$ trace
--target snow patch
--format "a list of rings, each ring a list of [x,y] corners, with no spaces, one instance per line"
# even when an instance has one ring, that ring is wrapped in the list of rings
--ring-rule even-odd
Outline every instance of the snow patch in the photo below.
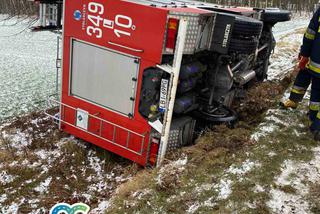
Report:
[[[137,199],[140,200],[145,196],[151,194],[152,190],[150,189],[145,189],[141,191],[137,191],[132,194],[132,197]],[[173,197],[176,197],[174,194]]]
[[[157,184],[161,186],[163,183],[163,178],[164,178],[169,175],[176,176],[177,176],[185,170],[185,166],[187,163],[187,157],[183,158],[185,159],[180,159],[176,161],[170,163],[162,167],[161,168],[158,173],[158,175],[156,179]]]
[[[28,200],[28,204],[30,204],[31,208],[35,209],[36,207],[37,209],[37,204],[41,201],[38,199],[31,199],[33,200]]]
[[[279,127],[273,124],[267,123],[263,123],[259,125],[258,131],[254,133],[251,135],[251,139],[257,141],[262,137],[264,137],[273,132]]]
[[[7,133],[8,132],[4,131],[2,133],[2,137],[10,141],[8,146],[9,146],[18,150],[21,150],[30,145],[32,142],[29,138],[29,134],[27,134],[20,131],[22,130],[16,130],[16,133],[12,135]]]
[[[7,199],[7,194],[3,194],[1,195],[0,196],[0,203],[2,203],[6,201]]]
[[[211,208],[217,205],[215,204],[217,203],[213,202],[213,200],[214,198],[212,197],[210,198],[203,203],[204,208],[205,207],[209,207]]]
[[[39,150],[34,153],[42,160],[46,160],[49,165],[53,163],[55,160],[61,156],[61,151],[58,149],[50,151],[42,149],[43,150]]]
[[[264,186],[263,188],[261,185],[257,184],[256,185],[254,188],[254,192],[257,193],[265,192]]]
[[[11,175],[6,172],[8,171],[2,171],[0,174],[0,182],[2,185],[6,185],[12,182],[13,182],[16,177]]]
[[[279,186],[290,186],[295,189],[296,193],[297,194],[287,193],[277,189],[272,189],[270,193],[272,197],[270,201],[267,204],[274,212],[279,213],[288,213],[288,214],[293,212],[298,213],[310,213],[310,206],[306,198],[308,195],[310,189],[309,188],[308,183],[314,183],[319,182],[320,178],[320,147],[313,148],[314,154],[314,159],[309,162],[298,162],[287,160],[283,163],[282,168],[283,169],[281,174],[276,180],[276,184]]]
[[[234,165],[230,166],[230,167],[227,171],[228,173],[239,176],[242,176],[251,171],[254,167],[259,166],[260,166],[260,164],[250,161],[251,160],[247,160],[239,167]]]
[[[188,208],[187,213],[193,214],[194,213],[199,209],[200,205],[197,201],[196,203],[195,203]]]
[[[48,192],[48,188],[52,180],[52,177],[48,177],[45,181],[41,182],[39,186],[37,186],[34,190],[40,193],[40,194],[44,194],[44,193]]]
[[[275,212],[273,213],[290,214],[294,213],[305,214],[310,213],[309,206],[308,202],[303,200],[300,195],[289,194],[282,191],[276,189],[272,189],[270,193],[272,197],[272,199],[266,204]]]
[[[232,181],[228,179],[229,180],[226,180],[222,179],[219,184],[217,184],[213,187],[218,190],[218,195],[217,199],[220,200],[224,200],[228,198],[231,195],[232,191],[231,187],[232,185]]]
[[[266,115],[263,123],[260,124],[255,132],[251,135],[251,139],[257,141],[261,138],[264,137],[273,132],[281,127],[289,127],[291,126],[291,122],[287,119],[283,119],[284,115],[282,111],[279,109],[269,109],[266,113]],[[300,133],[296,132],[295,134],[297,135]]]
[[[19,214],[19,207],[23,204],[24,204],[26,200],[27,199],[23,198],[18,203],[14,202],[12,204],[8,205],[7,205],[0,207],[0,211],[1,211],[0,213],[11,214]]]
[[[195,190],[196,193],[201,193],[205,191],[208,191],[212,189],[214,185],[212,184],[202,184],[201,186],[197,186]]]
[[[110,206],[110,202],[108,201],[101,201],[100,203],[99,201],[98,207],[92,210],[91,209],[91,213],[101,214],[105,213],[105,212]]]

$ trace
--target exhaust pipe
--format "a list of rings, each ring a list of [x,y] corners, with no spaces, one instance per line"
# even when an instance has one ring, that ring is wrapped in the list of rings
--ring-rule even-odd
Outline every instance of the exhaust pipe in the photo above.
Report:
[[[253,70],[247,70],[249,71],[239,72],[234,75],[234,81],[240,85],[244,85],[256,77],[256,72]]]

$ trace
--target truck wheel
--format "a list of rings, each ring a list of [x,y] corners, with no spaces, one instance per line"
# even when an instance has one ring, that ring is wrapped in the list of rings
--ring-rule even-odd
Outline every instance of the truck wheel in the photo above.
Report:
[[[222,106],[218,108],[215,108],[215,111],[210,113],[207,112],[203,110],[194,111],[193,114],[196,118],[199,118],[205,121],[214,122],[212,123],[219,124],[225,124],[230,125],[236,121],[237,121],[238,117],[237,113],[228,107]]]
[[[260,37],[262,30],[263,26],[263,22],[260,21],[249,17],[241,16],[236,16],[236,17],[233,30],[233,37],[239,38],[246,37]]]
[[[283,22],[291,20],[291,15],[292,15],[290,11],[284,10],[265,10],[265,11],[262,16],[262,19],[264,22],[271,23]]]
[[[235,52],[237,53],[250,54],[254,53],[257,49],[259,41],[255,39],[243,39],[231,38],[229,46],[229,52],[233,53]]]

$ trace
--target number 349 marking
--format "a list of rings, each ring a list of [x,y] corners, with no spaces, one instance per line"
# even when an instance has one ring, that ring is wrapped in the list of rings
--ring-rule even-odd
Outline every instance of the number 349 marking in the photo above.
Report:
[[[86,30],[86,31],[89,36],[95,35],[97,39],[98,38],[102,38],[103,34],[103,32],[100,26],[100,22],[102,24],[105,19],[100,16],[104,14],[104,6],[101,4],[93,2],[88,3],[88,19],[92,25],[88,26]],[[112,24],[112,25],[107,28],[112,28],[115,34],[119,39],[123,36],[131,36],[130,30],[136,30],[136,26],[132,24],[134,23],[130,17],[123,15],[116,15],[114,21],[110,20],[106,20]],[[118,28],[123,28],[121,29]]]

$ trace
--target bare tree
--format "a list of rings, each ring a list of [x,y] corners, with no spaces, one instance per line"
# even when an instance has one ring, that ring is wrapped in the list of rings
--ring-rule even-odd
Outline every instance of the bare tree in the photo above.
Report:
[[[273,7],[277,7],[291,10],[296,12],[301,11],[310,11],[310,12],[315,10],[315,6],[319,3],[319,0],[204,0],[202,1],[210,2],[223,5],[236,6],[245,6],[262,8]],[[4,14],[8,14],[11,16],[15,16],[28,15],[30,16],[38,14],[37,13],[38,8],[36,3],[26,0],[0,0],[0,13]]]
[[[205,0],[206,2],[210,2],[218,4],[226,5],[231,6],[243,6],[256,7],[261,8],[276,7],[284,9],[288,9],[296,12],[301,11],[305,11],[310,12],[314,11],[317,4],[319,4],[319,0]]]
[[[0,0],[0,13],[3,14],[7,14],[11,16],[19,16],[26,15],[30,16],[38,14],[37,13],[37,5],[33,2],[31,2],[27,0]]]

